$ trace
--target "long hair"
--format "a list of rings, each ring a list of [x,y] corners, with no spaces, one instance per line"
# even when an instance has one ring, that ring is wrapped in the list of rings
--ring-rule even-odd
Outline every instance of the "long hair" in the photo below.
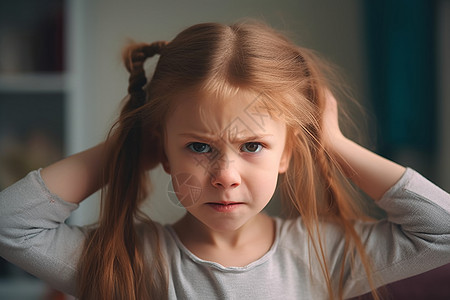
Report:
[[[124,62],[130,74],[129,95],[107,142],[110,150],[104,172],[101,215],[98,224],[89,234],[79,266],[79,296],[84,299],[167,299],[168,279],[167,268],[156,225],[140,213],[139,206],[147,195],[149,181],[145,171],[165,162],[164,147],[164,128],[167,117],[176,104],[173,100],[175,95],[193,88],[222,97],[244,90],[252,91],[260,95],[260,104],[274,116],[285,122],[287,127],[287,145],[292,153],[289,168],[280,178],[279,185],[282,191],[284,208],[293,216],[300,216],[308,232],[311,256],[317,260],[331,299],[343,297],[343,286],[345,257],[359,256],[366,270],[368,281],[374,291],[370,269],[370,262],[361,240],[352,225],[363,216],[356,202],[351,201],[351,186],[338,165],[327,152],[323,144],[321,123],[325,102],[325,92],[330,86],[325,75],[327,68],[312,51],[296,46],[282,35],[264,25],[254,22],[245,22],[228,26],[214,23],[199,24],[188,28],[176,36],[170,43],[158,42],[151,44],[133,44],[124,50]],[[330,222],[342,228],[345,239],[345,253],[338,280],[331,276],[320,227],[320,222]],[[156,54],[161,54],[151,80],[147,83],[143,66],[146,59]],[[144,249],[143,235],[151,241],[151,249]],[[140,226],[146,227],[138,234]]]

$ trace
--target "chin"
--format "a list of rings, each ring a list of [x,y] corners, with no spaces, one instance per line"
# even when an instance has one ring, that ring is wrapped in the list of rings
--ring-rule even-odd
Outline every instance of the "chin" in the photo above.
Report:
[[[220,218],[222,219],[206,220],[201,222],[208,227],[211,230],[222,233],[231,232],[238,230],[248,222],[248,221],[253,218],[240,219],[236,219],[234,218],[230,219],[226,219]]]

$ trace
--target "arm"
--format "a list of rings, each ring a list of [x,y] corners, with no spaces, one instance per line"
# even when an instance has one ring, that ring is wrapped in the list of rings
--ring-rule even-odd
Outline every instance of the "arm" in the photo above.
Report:
[[[62,199],[68,202],[77,204],[99,189],[101,184],[101,173],[104,165],[105,149],[105,142],[94,147],[61,160],[41,170],[41,175],[43,180],[50,191],[58,196]]]
[[[87,230],[81,227],[69,226],[64,222],[78,206],[77,204],[99,188],[101,183],[100,178],[104,160],[105,143],[59,161],[39,171],[33,171],[24,178],[8,188],[0,192],[0,256],[49,283],[54,287],[70,294],[76,293],[76,285],[75,281],[78,263]]]
[[[327,101],[322,121],[325,147],[342,167],[344,171],[363,191],[376,200],[378,205],[387,213],[387,218],[374,223],[356,222],[355,227],[372,261],[372,270],[376,287],[424,272],[450,262],[449,252],[450,248],[450,195],[433,184],[411,169],[405,170],[402,166],[379,156],[349,140],[339,130],[336,101],[331,93],[327,92]],[[367,277],[360,263],[356,263],[352,270],[346,271],[349,275],[344,281],[345,293],[346,297],[352,297],[368,292]],[[332,261],[345,253],[344,238],[332,229],[325,239],[330,246],[329,253]],[[335,268],[331,273],[339,274],[340,268]],[[348,257],[347,262],[352,260]]]
[[[331,92],[327,91],[327,95],[326,104],[323,116],[323,130],[325,146],[332,156],[340,164],[347,176],[367,194],[375,200],[379,200],[389,188],[393,186],[401,177],[405,171],[405,168],[366,149],[345,137],[340,130],[338,122],[338,113],[337,102]]]
[[[55,288],[70,294],[76,293],[76,274],[77,266],[86,234],[86,228],[66,225],[65,221],[78,205],[63,200],[48,190],[42,179],[39,171],[32,171],[24,178],[0,192],[0,256],[48,283]]]

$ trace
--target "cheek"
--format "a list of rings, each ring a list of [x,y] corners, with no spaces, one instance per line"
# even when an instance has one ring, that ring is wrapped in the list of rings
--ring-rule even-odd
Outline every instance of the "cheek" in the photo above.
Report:
[[[278,173],[274,172],[258,172],[248,177],[247,184],[253,195],[254,199],[259,199],[264,202],[268,202],[273,195],[276,188],[278,177]]]
[[[202,184],[197,177],[192,174],[186,173],[179,173],[172,176],[172,182],[173,190],[179,202],[186,208],[187,208],[195,204],[200,198],[203,192]]]

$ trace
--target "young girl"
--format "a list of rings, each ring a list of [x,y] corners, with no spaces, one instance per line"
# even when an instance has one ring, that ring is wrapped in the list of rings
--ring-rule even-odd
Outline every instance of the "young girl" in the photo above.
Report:
[[[193,26],[183,31],[171,43],[133,44],[124,53],[125,64],[130,74],[129,93],[116,125],[105,143],[34,172],[0,194],[0,255],[64,291],[85,299],[340,299],[361,295],[387,283],[420,273],[450,262],[450,196],[415,172],[374,154],[346,138],[339,130],[337,104],[324,77],[321,65],[310,51],[296,46],[279,34],[261,24],[241,23],[229,26],[209,23]],[[187,213],[177,223],[163,226],[148,219],[138,210],[149,190],[147,172],[160,164],[172,177],[174,191]],[[100,219],[96,226],[83,228],[65,225],[64,221],[82,200],[99,188],[103,188],[103,202]],[[374,221],[362,214],[350,184],[350,180],[376,201],[387,213],[387,220]],[[288,218],[272,218],[261,212],[273,195],[278,183]],[[160,54],[152,79],[147,84],[143,67],[145,59]]]

